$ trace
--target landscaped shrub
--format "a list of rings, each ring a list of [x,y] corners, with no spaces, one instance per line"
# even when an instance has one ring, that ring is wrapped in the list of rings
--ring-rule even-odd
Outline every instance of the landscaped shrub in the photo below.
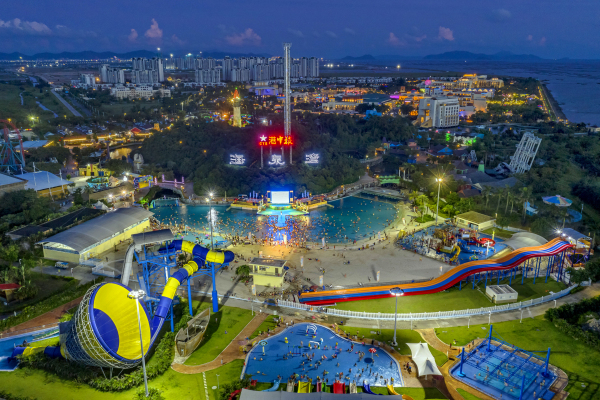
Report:
[[[76,280],[71,280],[66,288],[60,293],[55,294],[31,306],[25,307],[19,315],[9,317],[0,321],[0,331],[17,325],[50,311],[79,297],[83,296],[88,289],[95,284],[101,282],[103,278],[99,278],[84,285],[78,286]]]
[[[145,388],[142,388],[137,391],[133,398],[133,400],[165,400],[165,398],[160,390],[156,388],[149,387],[148,391],[148,395],[146,398]]]
[[[600,296],[589,299],[585,299],[577,303],[569,304],[565,304],[559,307],[548,309],[545,313],[545,318],[550,321],[556,326],[558,330],[575,339],[581,341],[587,345],[596,349],[600,350],[600,335],[596,332],[583,330],[578,324],[579,317],[590,311],[597,312],[600,307]]]
[[[6,400],[37,400],[37,398],[32,397],[20,396],[12,394],[4,390],[0,390],[0,398]]]

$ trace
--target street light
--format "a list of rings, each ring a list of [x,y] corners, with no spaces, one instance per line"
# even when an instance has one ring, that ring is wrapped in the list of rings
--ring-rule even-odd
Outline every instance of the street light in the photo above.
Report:
[[[438,194],[436,210],[436,227],[438,224],[439,204],[440,193],[441,183],[443,180],[443,178],[436,178],[436,182],[438,182]]]
[[[395,287],[391,289],[390,288],[390,292],[394,297],[395,295],[395,311],[394,316],[395,314],[394,323],[394,332],[392,344],[393,346],[397,346],[396,337],[397,317],[397,301],[398,297],[404,295],[404,291],[400,288],[399,287]]]
[[[210,209],[209,210],[209,223],[210,227],[211,245],[211,251],[213,248],[213,210],[211,201],[214,194],[213,192],[209,192],[209,198],[206,199],[207,202],[209,202]]]
[[[142,338],[141,322],[140,318],[139,305],[139,300],[145,298],[145,292],[142,290],[133,290],[128,294],[128,298],[135,300],[137,313],[138,325],[140,337],[141,355],[144,378],[145,390],[146,397],[150,396],[149,395],[148,388],[146,371],[144,355],[144,350]]]

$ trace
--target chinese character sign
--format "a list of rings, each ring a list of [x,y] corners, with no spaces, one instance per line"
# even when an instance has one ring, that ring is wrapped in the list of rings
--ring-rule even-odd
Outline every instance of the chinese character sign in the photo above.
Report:
[[[317,164],[319,163],[320,155],[317,153],[311,153],[305,155],[305,163],[308,164]]]
[[[260,135],[259,138],[259,146],[289,146],[293,145],[292,136],[276,135]]]
[[[245,158],[243,155],[237,154],[230,154],[230,165],[244,165],[245,163]]]
[[[271,161],[268,162],[269,165],[274,166],[281,166],[285,165],[285,163],[282,159],[282,156],[273,154],[271,157]]]

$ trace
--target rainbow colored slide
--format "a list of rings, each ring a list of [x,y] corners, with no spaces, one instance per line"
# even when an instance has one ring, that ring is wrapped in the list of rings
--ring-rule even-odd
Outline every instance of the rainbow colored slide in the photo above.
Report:
[[[69,360],[88,365],[103,367],[130,368],[141,362],[140,330],[145,354],[151,348],[163,325],[178,287],[197,271],[206,262],[227,263],[233,260],[234,254],[229,251],[211,250],[187,241],[177,240],[170,243],[171,249],[184,251],[193,255],[194,259],[175,272],[167,281],[152,319],[145,306],[144,299],[137,300],[127,297],[132,289],[120,283],[102,283],[94,286],[86,293],[73,318],[66,326],[60,328],[60,346],[42,348],[16,347],[11,356],[26,355],[42,351],[49,356],[54,357],[61,356]],[[140,316],[140,327],[137,319],[138,305]]]
[[[558,238],[556,238],[545,244],[540,246],[522,248],[514,251],[499,259],[472,261],[457,266],[440,276],[427,282],[378,286],[302,293],[299,298],[300,302],[311,305],[325,305],[340,302],[392,297],[390,289],[396,287],[403,289],[405,295],[420,295],[442,291],[456,284],[468,276],[478,273],[487,271],[504,270],[516,267],[531,258],[553,256],[574,246]]]

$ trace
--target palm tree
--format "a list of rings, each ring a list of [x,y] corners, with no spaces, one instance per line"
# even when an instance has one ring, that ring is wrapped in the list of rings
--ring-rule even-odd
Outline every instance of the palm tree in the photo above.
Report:
[[[488,209],[488,205],[489,199],[491,196],[493,192],[492,188],[488,186],[484,186],[482,194],[486,200],[485,207],[486,211]]]
[[[507,212],[508,208],[509,200],[512,196],[511,189],[508,185],[505,185],[506,196],[506,200],[505,215]]]
[[[504,189],[497,189],[496,193],[498,197],[498,201],[496,211],[495,210],[496,214],[498,211],[501,199],[504,192]]]
[[[520,198],[523,202],[523,212],[522,217],[523,223],[525,223],[526,217],[526,205],[531,195],[530,190],[526,187],[522,187],[524,188],[521,188]]]

